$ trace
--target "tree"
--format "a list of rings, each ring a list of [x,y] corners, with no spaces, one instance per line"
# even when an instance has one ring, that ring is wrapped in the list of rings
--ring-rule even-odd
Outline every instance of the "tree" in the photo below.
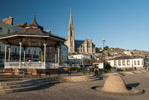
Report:
[[[109,48],[110,47],[106,46],[105,45],[104,50],[108,50]]]
[[[109,63],[105,62],[105,64],[104,68],[106,72],[111,71],[111,65]]]

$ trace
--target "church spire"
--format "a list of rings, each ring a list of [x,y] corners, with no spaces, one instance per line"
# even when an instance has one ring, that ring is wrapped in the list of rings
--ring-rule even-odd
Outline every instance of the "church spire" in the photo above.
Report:
[[[72,19],[72,13],[70,9],[70,17],[68,29],[68,33],[67,42],[66,40],[65,45],[69,46],[68,47],[68,53],[70,53],[70,54],[75,52],[75,46],[74,33],[74,27]]]
[[[73,26],[72,13],[71,9],[70,11],[70,15],[69,26],[70,27],[72,28]]]

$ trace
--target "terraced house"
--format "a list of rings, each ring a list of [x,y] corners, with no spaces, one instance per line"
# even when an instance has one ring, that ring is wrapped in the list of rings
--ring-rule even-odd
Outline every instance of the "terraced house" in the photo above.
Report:
[[[11,16],[8,18],[3,19],[0,23],[0,35],[3,35],[10,34],[19,30],[25,29],[22,27],[18,26],[14,26],[13,23],[13,18]],[[4,45],[0,40],[0,65],[3,66],[4,58],[4,53],[5,49]],[[14,46],[12,46],[12,55],[18,52],[18,47]]]

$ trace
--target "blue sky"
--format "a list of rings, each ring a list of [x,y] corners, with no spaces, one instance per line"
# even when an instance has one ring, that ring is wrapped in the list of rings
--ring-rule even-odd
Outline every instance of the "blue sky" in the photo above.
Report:
[[[127,49],[135,49],[144,50],[148,51],[149,49],[148,42],[149,44],[149,38],[148,40],[149,34],[149,0],[0,0],[0,20],[1,20],[10,16],[14,17],[14,24],[18,24],[23,22],[27,22],[29,24],[32,22],[34,14],[34,10],[36,13],[36,19],[39,25],[43,26],[45,31],[46,30],[51,30],[53,35],[54,34],[63,37],[67,36],[68,27],[70,14],[70,9],[72,10],[73,22],[74,22],[75,30],[75,39],[79,39],[83,40],[87,38],[92,38],[92,39],[94,43],[97,47],[102,47],[102,39],[105,39],[106,41],[105,45],[107,45],[110,47],[117,47]]]

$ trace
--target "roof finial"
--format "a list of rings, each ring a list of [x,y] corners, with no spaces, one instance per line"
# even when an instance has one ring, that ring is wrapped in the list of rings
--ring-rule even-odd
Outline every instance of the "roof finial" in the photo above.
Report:
[[[36,15],[34,10],[34,15],[32,23],[26,27],[26,29],[31,28],[39,28],[39,29],[43,30],[43,27],[37,24],[36,19]]]
[[[34,16],[32,24],[34,25],[38,25],[36,21],[36,17],[35,12],[34,10]]]
[[[34,10],[34,18],[36,16],[36,12]]]

